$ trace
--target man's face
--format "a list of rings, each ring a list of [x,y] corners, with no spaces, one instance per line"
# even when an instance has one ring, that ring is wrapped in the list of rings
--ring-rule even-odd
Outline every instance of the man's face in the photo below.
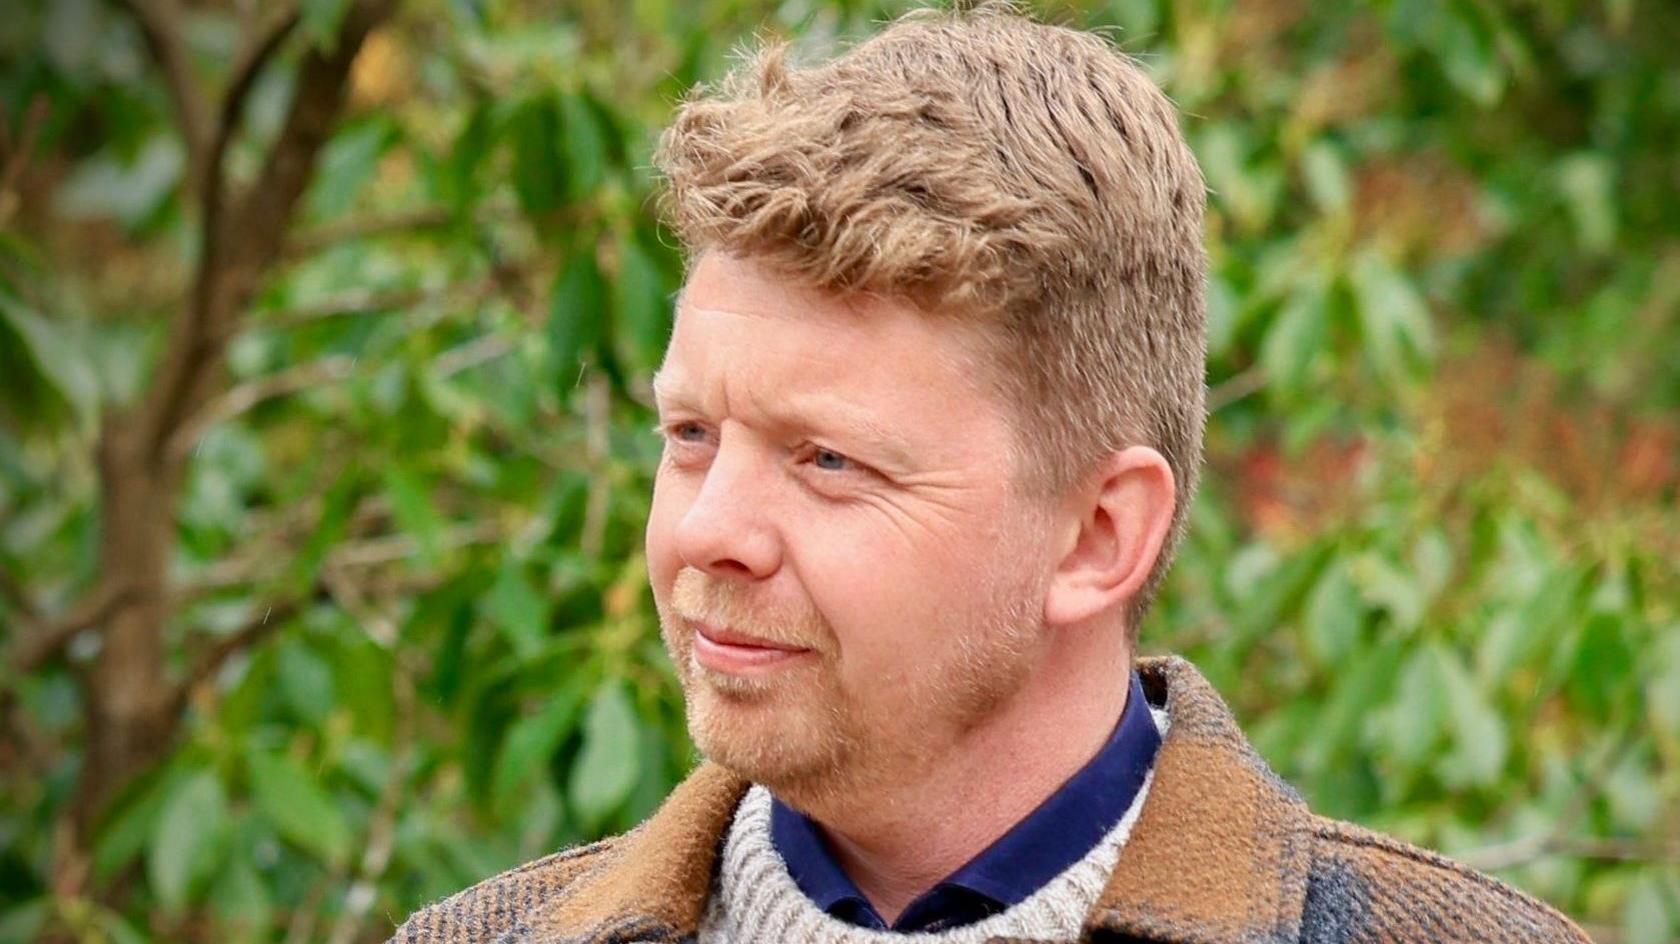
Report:
[[[657,476],[647,538],[649,572],[664,637],[685,689],[690,732],[703,753],[751,779],[797,797],[908,778],[1016,693],[1042,655],[1042,593],[1050,570],[1040,515],[1012,491],[1012,435],[1006,410],[983,390],[974,329],[920,314],[907,305],[877,299],[848,301],[803,287],[748,261],[713,251],[698,259],[678,310],[674,335],[655,385],[665,448]]]

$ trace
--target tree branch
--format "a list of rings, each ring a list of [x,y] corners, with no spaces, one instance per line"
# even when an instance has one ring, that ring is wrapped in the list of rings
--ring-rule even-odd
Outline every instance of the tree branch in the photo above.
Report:
[[[32,633],[17,642],[11,657],[12,665],[21,673],[26,674],[33,671],[56,655],[79,633],[105,620],[119,606],[129,601],[134,595],[134,588],[125,582],[106,582],[68,613],[54,621],[42,622],[37,615],[29,620],[36,627]]]
[[[421,548],[414,538],[405,534],[396,534],[342,545],[334,550],[329,557],[329,567],[366,567],[406,560],[420,555]],[[506,537],[502,528],[492,521],[484,521],[452,528],[445,533],[437,543],[441,549],[450,550],[475,544],[499,542]]]
[[[306,257],[341,242],[393,234],[434,229],[444,226],[453,219],[453,215],[445,208],[430,207],[411,210],[387,216],[355,216],[299,234],[288,241],[282,253],[287,258]]]
[[[223,95],[216,125],[209,144],[202,172],[205,176],[197,182],[199,192],[210,209],[218,209],[224,196],[225,178],[223,171],[226,151],[242,122],[245,103],[262,69],[278,51],[285,39],[299,23],[300,11],[296,2],[287,2],[247,37],[235,60],[227,87]]]
[[[170,461],[183,459],[206,430],[215,425],[237,417],[265,401],[350,377],[358,360],[353,355],[334,355],[303,363],[238,385],[198,408],[180,423],[165,450]],[[498,284],[489,278],[481,283],[449,286],[441,290],[400,289],[383,293],[359,293],[281,315],[274,326],[289,326],[337,316],[356,315],[407,308],[443,301],[456,294],[483,296],[493,292]],[[485,335],[441,353],[434,365],[435,376],[446,377],[507,354],[516,346],[512,340],[492,335]],[[414,317],[415,326],[422,326],[426,319]]]
[[[1608,774],[1636,742],[1631,729],[1624,725],[1618,732],[1610,736],[1596,757],[1586,763],[1587,781],[1574,794],[1570,803],[1548,833],[1467,852],[1460,857],[1464,863],[1483,872],[1511,868],[1565,851],[1578,841],[1567,835],[1586,814],[1593,800],[1603,791]]]
[[[201,178],[204,170],[208,135],[204,101],[195,85],[187,55],[180,38],[180,11],[172,0],[120,0],[137,23],[150,53],[164,74],[168,91],[177,113],[178,122],[195,180]]]
[[[358,0],[347,12],[330,54],[313,48],[300,67],[296,90],[279,138],[270,153],[256,185],[252,186],[233,213],[234,232],[249,234],[242,246],[251,264],[263,269],[277,257],[284,242],[286,220],[313,175],[315,157],[333,128],[347,93],[350,68],[367,34],[390,13],[394,0]]]
[[[318,360],[302,363],[235,387],[193,414],[191,418],[181,424],[168,444],[167,453],[172,461],[182,459],[204,431],[214,425],[234,418],[265,401],[327,383],[339,382],[349,377],[357,360],[349,355],[332,355]]]
[[[223,182],[209,186],[201,230],[200,261],[190,303],[183,313],[142,410],[137,429],[154,462],[169,459],[173,437],[199,403],[206,401],[219,384],[224,352],[245,306],[264,272],[278,256],[294,208],[313,175],[317,155],[327,139],[346,98],[351,64],[370,30],[388,14],[394,0],[359,0],[347,11],[331,49],[311,48],[300,64],[291,104],[280,132],[257,178],[237,201],[223,191]],[[292,16],[287,13],[259,34],[235,72],[235,86],[225,100],[218,147],[224,147],[235,125],[244,90],[290,28]]]
[[[49,105],[47,97],[44,93],[39,93],[33,99],[25,115],[19,137],[14,148],[9,140],[3,141],[4,164],[0,166],[0,225],[4,225],[16,205],[12,195],[27,166],[39,131],[47,116]],[[0,118],[0,133],[5,130],[4,121]]]
[[[217,638],[193,660],[183,679],[175,689],[174,698],[178,705],[183,702],[194,688],[212,678],[230,658],[251,648],[276,631],[302,609],[302,597],[285,597],[261,606],[245,624],[233,632]]]
[[[1215,413],[1233,403],[1265,388],[1268,381],[1263,372],[1257,367],[1252,367],[1234,376],[1211,388],[1207,394],[1207,413]]]
[[[266,315],[258,326],[271,328],[301,325],[336,317],[369,315],[486,298],[493,294],[499,285],[494,279],[486,278],[478,281],[453,284],[433,289],[415,288],[402,288],[379,291],[357,291],[349,292],[305,306],[279,311]]]
[[[515,351],[515,340],[504,336],[487,333],[441,353],[433,363],[432,372],[435,377],[445,378],[504,356]]]
[[[321,578],[308,593],[282,596],[262,605],[239,629],[215,639],[195,657],[173,696],[177,704],[184,702],[194,688],[212,678],[228,660],[260,643],[302,610],[305,603],[323,590],[339,598],[334,586],[341,586],[338,571],[346,568],[368,567],[397,562],[418,556],[421,550],[417,541],[408,535],[389,535],[346,544],[335,549],[323,564]],[[481,522],[452,529],[439,544],[450,549],[481,543],[493,543],[505,539],[504,531],[493,522]],[[391,638],[380,640],[388,645],[394,642],[394,629],[388,634]]]
[[[8,567],[0,567],[0,596],[15,610],[26,624],[39,625],[44,619],[40,607]]]
[[[1587,859],[1672,864],[1680,864],[1680,841],[1666,843],[1655,841],[1592,837],[1569,837],[1550,835],[1530,838],[1479,850],[1463,857],[1464,864],[1481,871],[1500,871],[1518,867],[1553,856]]]

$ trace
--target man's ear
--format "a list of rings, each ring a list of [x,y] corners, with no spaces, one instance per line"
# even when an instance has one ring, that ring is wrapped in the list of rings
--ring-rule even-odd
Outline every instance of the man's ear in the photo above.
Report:
[[[1145,584],[1171,528],[1176,492],[1171,468],[1161,453],[1147,446],[1132,446],[1112,454],[1067,502],[1055,540],[1058,560],[1045,596],[1045,622],[1051,626],[1074,624],[1131,599]]]

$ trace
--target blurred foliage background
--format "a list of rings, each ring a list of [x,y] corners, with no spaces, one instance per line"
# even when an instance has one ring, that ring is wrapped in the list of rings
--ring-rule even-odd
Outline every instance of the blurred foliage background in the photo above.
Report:
[[[656,451],[646,381],[666,338],[681,256],[652,216],[649,146],[685,89],[728,68],[732,46],[757,34],[794,38],[811,49],[865,32],[906,6],[837,0],[540,3],[533,0],[2,0],[0,43],[0,769],[0,941],[380,941],[410,909],[545,851],[627,827],[645,816],[694,760],[647,593],[640,547]],[[1037,6],[1048,19],[1106,29],[1178,102],[1211,188],[1210,468],[1188,542],[1143,644],[1193,658],[1224,692],[1268,759],[1320,809],[1446,851],[1556,903],[1606,943],[1680,940],[1680,567],[1680,6],[1664,0],[1121,1]]]

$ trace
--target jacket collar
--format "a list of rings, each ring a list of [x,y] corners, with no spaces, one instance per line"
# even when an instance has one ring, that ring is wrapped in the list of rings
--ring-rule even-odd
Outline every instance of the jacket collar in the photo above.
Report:
[[[1106,932],[1198,944],[1257,944],[1298,939],[1309,865],[1308,817],[1300,797],[1268,769],[1244,737],[1220,696],[1189,662],[1170,656],[1138,661],[1148,700],[1165,709],[1171,723],[1157,758],[1150,792],[1112,876],[1087,919],[1083,938]],[[597,866],[556,894],[531,918],[532,939],[547,944],[633,940],[678,941],[691,938],[698,927],[724,836],[749,783],[709,762],[696,769],[643,824],[610,845]]]
[[[1110,879],[1086,923],[1086,938],[1097,929],[1189,944],[1257,944],[1298,940],[1310,864],[1309,815],[1299,795],[1274,774],[1249,744],[1221,697],[1190,663],[1174,656],[1139,660],[1148,700],[1165,707],[1171,725],[1157,758],[1151,789]]]

